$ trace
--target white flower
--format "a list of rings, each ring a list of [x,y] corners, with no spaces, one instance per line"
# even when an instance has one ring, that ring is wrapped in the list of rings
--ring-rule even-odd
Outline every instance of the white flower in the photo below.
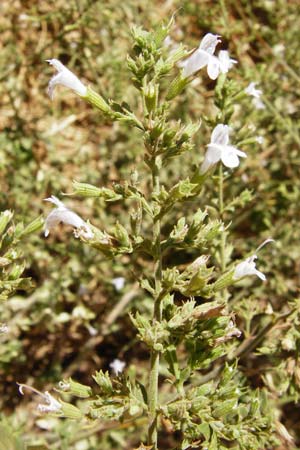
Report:
[[[78,78],[75,74],[74,74],[57,59],[46,60],[59,72],[52,77],[48,85],[48,89],[47,91],[52,101],[54,97],[54,90],[56,85],[62,85],[75,91],[78,95],[82,96],[86,96],[87,92],[87,88]]]
[[[255,139],[258,144],[262,145],[264,142],[264,137],[262,136],[257,136]]]
[[[246,93],[251,96],[258,99],[261,97],[262,93],[263,92],[255,87],[257,83],[255,82],[251,82],[245,90],[245,94]]]
[[[261,99],[262,91],[258,89],[255,87],[257,83],[255,82],[251,82],[245,90],[246,91],[244,92],[253,97],[252,100],[252,102],[255,108],[259,110],[265,109],[265,105]]]
[[[43,393],[32,387],[25,384],[17,383],[19,386],[19,391],[23,396],[24,394],[23,389],[25,388],[35,393],[41,397],[45,403],[46,404],[38,404],[37,408],[38,408],[39,411],[44,412],[57,412],[61,410],[62,406],[62,404],[57,400],[47,391]]]
[[[260,271],[256,269],[256,265],[255,260],[257,259],[257,255],[255,254],[243,261],[237,265],[234,272],[233,277],[234,280],[237,280],[246,276],[255,275],[261,279],[262,281],[266,281],[266,276]],[[270,242],[274,242],[274,240],[272,239],[267,239],[256,249],[256,253],[257,252],[265,245]]]
[[[58,199],[53,195],[49,198],[45,199],[45,201],[48,201],[56,205],[56,208],[52,210],[46,219],[45,224],[45,238],[49,235],[51,229],[58,225],[60,223],[64,223],[70,225],[75,229],[74,232],[76,237],[82,237],[86,239],[90,239],[93,238],[93,233],[90,228],[84,220],[79,216],[75,213],[69,209]]]
[[[260,98],[255,98],[255,96],[252,100],[252,102],[254,106],[257,110],[261,110],[265,109],[265,105]]]
[[[218,55],[219,64],[220,70],[222,73],[227,73],[233,66],[233,65],[237,63],[237,61],[233,59],[231,59],[228,51],[226,50],[221,50]]]
[[[122,373],[126,365],[126,363],[125,362],[118,359],[114,359],[112,363],[109,364],[109,366],[113,371],[116,376],[120,373]]]
[[[219,124],[214,128],[211,137],[211,141],[209,145],[203,162],[200,171],[203,174],[221,160],[224,165],[229,168],[233,168],[239,166],[239,157],[246,157],[247,155],[243,152],[233,146],[229,145],[229,133],[230,129],[227,125]]]
[[[116,290],[118,291],[122,290],[125,284],[125,279],[122,277],[117,277],[112,280],[112,283]]]
[[[9,329],[7,325],[2,323],[1,325],[0,323],[0,333],[6,333],[10,330]]]
[[[221,42],[218,35],[209,33],[205,35],[200,43],[199,48],[189,57],[182,63],[183,71],[183,77],[186,78],[198,71],[203,67],[207,66],[207,72],[209,77],[214,80],[218,77],[220,69],[220,63],[217,57],[213,55],[216,47],[219,42]]]
[[[234,272],[233,279],[236,280],[245,277],[245,276],[254,275],[258,276],[263,282],[267,279],[263,273],[256,269],[256,265],[255,260],[257,259],[257,255],[254,254],[242,262],[237,265]]]
[[[43,394],[43,398],[45,402],[45,404],[39,404],[37,408],[38,408],[39,411],[44,412],[55,412],[59,411],[62,407],[62,404],[58,401],[47,391]]]

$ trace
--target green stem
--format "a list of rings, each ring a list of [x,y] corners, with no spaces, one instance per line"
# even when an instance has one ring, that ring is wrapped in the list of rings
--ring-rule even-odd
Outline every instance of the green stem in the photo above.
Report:
[[[148,444],[151,445],[153,450],[157,450],[157,436],[158,420],[157,416],[158,402],[158,382],[159,372],[160,352],[152,348],[150,360],[150,373],[148,394],[149,410]],[[153,225],[153,238],[155,245],[155,272],[154,276],[155,280],[155,294],[153,312],[153,323],[161,321],[162,317],[161,300],[160,292],[161,294],[162,266],[161,243],[161,224],[159,219],[155,217]],[[152,167],[152,174],[153,192],[158,193],[160,189],[159,170],[158,160],[154,156]]]
[[[219,215],[221,220],[223,221],[224,209],[224,204],[223,191],[224,187],[223,178],[223,169],[222,164],[220,164],[219,169]],[[221,240],[220,249],[220,253],[221,267],[222,273],[224,273],[226,269],[225,251],[226,243],[226,232],[224,228],[224,223],[222,226]]]

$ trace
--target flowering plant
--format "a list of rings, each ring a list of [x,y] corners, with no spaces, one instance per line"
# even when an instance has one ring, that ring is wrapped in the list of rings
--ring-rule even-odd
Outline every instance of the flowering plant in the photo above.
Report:
[[[171,22],[150,33],[137,27],[133,29],[134,51],[128,59],[128,66],[139,95],[141,107],[134,113],[129,105],[107,99],[82,83],[78,78],[57,60],[49,60],[59,73],[49,82],[49,94],[53,98],[53,88],[59,84],[71,89],[103,114],[107,120],[120,123],[139,132],[144,145],[144,162],[147,173],[146,181],[138,177],[139,167],[133,171],[129,180],[104,188],[85,183],[74,182],[74,194],[110,202],[132,203],[129,210],[130,221],[113,225],[110,230],[103,230],[91,225],[53,196],[46,200],[56,205],[45,220],[45,235],[60,223],[70,225],[84,244],[100,251],[108,258],[120,258],[121,254],[132,258],[139,289],[147,299],[148,308],[132,308],[130,314],[131,322],[137,331],[138,340],[146,347],[149,355],[149,377],[140,378],[131,372],[129,364],[116,358],[110,365],[111,373],[100,370],[95,373],[93,387],[75,382],[71,378],[61,381],[58,387],[60,398],[56,399],[48,392],[34,391],[46,402],[38,409],[85,423],[92,421],[118,421],[137,428],[141,425],[139,448],[159,449],[161,431],[167,423],[170,434],[180,431],[179,448],[222,448],[224,442],[241,449],[257,449],[269,446],[276,442],[275,429],[276,418],[267,406],[267,394],[265,390],[253,391],[238,367],[237,359],[253,348],[253,340],[257,346],[272,326],[254,339],[245,340],[235,316],[235,311],[230,300],[237,282],[252,274],[265,281],[266,276],[255,267],[256,254],[238,263],[232,255],[229,234],[232,211],[250,198],[247,193],[227,204],[223,193],[228,174],[226,168],[239,170],[240,158],[246,158],[246,153],[235,146],[229,144],[229,133],[232,120],[232,100],[239,96],[225,76],[235,62],[222,50],[217,58],[214,53],[220,37],[209,33],[204,37],[198,49],[190,56],[183,46],[169,53],[163,44],[171,28]],[[211,132],[211,139],[202,150],[202,165],[198,163],[191,174],[170,186],[162,175],[162,167],[168,167],[174,159],[195,151],[194,141],[199,132],[199,122],[185,124],[172,118],[172,108],[183,90],[202,67],[207,67],[209,78],[217,80],[215,104],[217,113],[206,119],[205,127]],[[203,208],[195,208],[187,218],[180,212],[188,204],[200,202],[200,195],[211,180],[217,187],[217,200]],[[190,258],[182,264],[173,256],[184,249]],[[70,400],[71,395],[81,400],[74,406]],[[218,165],[218,174],[214,176],[210,170]],[[182,69],[178,76],[178,62],[183,60]],[[165,76],[173,79],[165,88]],[[116,282],[114,286],[119,289],[120,284]],[[283,317],[275,317],[277,323]]]

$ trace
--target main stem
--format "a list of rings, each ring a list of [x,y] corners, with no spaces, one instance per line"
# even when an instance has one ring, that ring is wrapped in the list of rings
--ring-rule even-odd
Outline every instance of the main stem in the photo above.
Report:
[[[151,350],[150,365],[150,374],[148,394],[149,414],[148,444],[151,445],[153,450],[157,450],[157,427],[158,389],[159,366],[160,358],[160,352],[153,349]],[[155,272],[154,276],[155,280],[155,294],[153,312],[153,323],[161,321],[162,317],[160,292],[161,294],[162,267],[161,244],[161,224],[159,219],[154,219],[153,226],[153,240],[155,244]],[[158,161],[156,157],[154,157],[152,167],[152,174],[153,192],[158,193],[160,189],[159,170]]]
[[[223,168],[221,163],[219,166],[219,215],[221,220],[223,221],[224,206],[223,191]],[[226,232],[224,228],[224,223],[222,226],[221,240],[220,251],[221,269],[222,273],[224,273],[226,269],[225,251],[226,243]]]

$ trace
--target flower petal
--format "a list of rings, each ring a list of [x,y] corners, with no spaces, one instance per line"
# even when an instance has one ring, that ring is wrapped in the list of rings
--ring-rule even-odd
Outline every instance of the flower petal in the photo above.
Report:
[[[187,78],[188,77],[198,71],[202,68],[207,65],[209,59],[209,55],[205,52],[201,50],[197,49],[183,64],[183,77]]]
[[[263,273],[256,269],[255,270],[255,275],[257,275],[262,281],[266,281],[266,277]]]
[[[256,275],[257,276],[263,281],[267,280],[266,279],[265,275],[263,273],[256,269],[256,265],[255,261],[258,257],[254,254],[246,259],[247,260],[243,261],[236,266],[233,277],[234,280],[237,280],[246,276]]]
[[[47,62],[51,65],[59,72],[61,72],[67,68],[58,60],[56,59],[50,59],[45,61]]]
[[[221,148],[219,146],[211,144],[209,144],[208,147],[205,157],[212,163],[215,164],[220,161],[222,152]]]
[[[116,376],[118,376],[119,373],[122,373],[126,365],[126,363],[125,362],[118,359],[115,359],[111,364],[110,362],[109,366],[113,371]]]
[[[237,156],[245,158],[247,157],[247,154],[244,152],[232,146],[227,146],[229,147],[233,149],[234,149],[235,153],[237,154]]]
[[[220,70],[222,73],[226,73],[231,69],[233,65],[237,63],[237,61],[233,59],[230,58],[229,53],[227,50],[221,50],[218,55],[218,57],[220,65]]]
[[[245,89],[245,93],[246,93],[251,96],[255,98],[259,99],[262,93],[263,92],[255,87],[257,83],[255,82],[251,82]]]
[[[206,173],[209,169],[220,161],[222,151],[220,147],[209,143],[208,147],[204,160],[201,166],[200,171],[202,174]]]
[[[218,76],[220,71],[220,64],[218,58],[214,57],[215,56],[210,56],[209,61],[207,67],[207,72],[209,77],[213,80],[217,79]]]
[[[71,89],[77,93],[78,95],[85,96],[87,92],[86,86],[79,80],[77,76],[73,73],[58,60],[54,59],[47,60],[58,72],[50,81],[48,87],[48,94],[52,100],[54,96],[54,89],[56,85],[60,84]]]
[[[62,404],[58,401],[47,391],[42,395],[46,404],[39,404],[38,406],[38,410],[42,412],[56,412],[61,410],[62,406]]]
[[[239,164],[239,159],[235,151],[231,150],[231,148],[230,146],[226,146],[224,149],[223,153],[222,151],[221,159],[224,165],[229,168],[234,168],[238,166]]]
[[[266,106],[265,105],[260,98],[255,98],[255,96],[252,100],[252,102],[254,106],[257,110],[262,110],[266,109]]]
[[[47,237],[52,229],[59,224],[62,223],[72,226],[75,230],[74,229],[74,233],[76,237],[82,237],[85,239],[93,239],[94,234],[88,224],[78,215],[74,212],[67,208],[59,199],[54,196],[44,199],[52,203],[57,207],[50,212],[45,221],[44,232],[45,237]]]
[[[209,33],[205,35],[201,41],[199,48],[199,49],[203,50],[211,55],[213,55],[214,52],[217,45],[217,44],[221,42],[221,39],[219,39],[219,35],[215,35],[211,33]]]
[[[211,144],[227,145],[229,141],[229,133],[230,129],[228,125],[218,124],[214,129],[211,136]]]
[[[70,225],[75,228],[85,227],[85,223],[77,214],[70,210],[66,208],[54,208],[47,217],[46,219],[45,226],[45,230],[48,230],[48,235],[49,231],[60,223],[64,223]]]
[[[248,264],[247,260],[245,261],[243,261],[237,265],[234,272],[233,279],[235,279],[236,280],[241,278],[248,274]]]
[[[66,208],[64,204],[55,196],[54,195],[50,195],[52,196],[43,200],[45,201],[49,201],[48,202],[52,203],[58,207]]]

